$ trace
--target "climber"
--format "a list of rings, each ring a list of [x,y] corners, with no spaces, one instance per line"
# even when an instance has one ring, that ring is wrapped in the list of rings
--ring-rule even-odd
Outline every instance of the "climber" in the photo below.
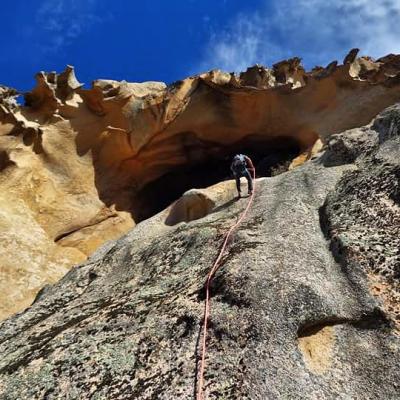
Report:
[[[254,167],[252,162],[250,158],[243,154],[235,155],[231,164],[231,170],[236,181],[236,185],[238,193],[238,197],[241,198],[241,193],[240,178],[245,177],[248,182],[248,194],[251,195],[253,188],[252,175],[254,172]],[[248,171],[251,170],[252,174]]]

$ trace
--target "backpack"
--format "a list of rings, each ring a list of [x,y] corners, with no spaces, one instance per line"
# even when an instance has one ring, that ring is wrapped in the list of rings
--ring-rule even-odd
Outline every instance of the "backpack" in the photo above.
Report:
[[[244,155],[240,154],[234,157],[232,164],[232,171],[237,174],[244,173],[246,172],[247,166],[246,160]]]

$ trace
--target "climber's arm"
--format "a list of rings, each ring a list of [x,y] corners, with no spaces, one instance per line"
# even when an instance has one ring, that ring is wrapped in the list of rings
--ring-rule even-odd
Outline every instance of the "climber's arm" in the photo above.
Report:
[[[248,168],[249,169],[253,171],[255,170],[253,169],[255,169],[251,159],[249,157],[245,156],[245,158]]]

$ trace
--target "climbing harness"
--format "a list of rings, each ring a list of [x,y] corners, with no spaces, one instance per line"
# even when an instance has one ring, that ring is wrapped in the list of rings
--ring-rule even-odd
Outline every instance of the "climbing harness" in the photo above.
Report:
[[[211,314],[210,305],[210,286],[213,278],[220,266],[219,264],[224,254],[228,241],[233,233],[239,226],[247,214],[253,201],[256,187],[255,182],[255,168],[253,168],[253,182],[254,186],[246,207],[239,218],[236,223],[232,225],[225,236],[225,238],[218,256],[215,261],[210,271],[209,271],[205,285],[206,296],[205,300],[204,313],[203,334],[201,346],[201,360],[197,391],[197,400],[204,400],[204,393],[203,389],[204,385],[204,380],[205,362],[207,349],[206,345],[207,339],[207,332],[208,320]]]

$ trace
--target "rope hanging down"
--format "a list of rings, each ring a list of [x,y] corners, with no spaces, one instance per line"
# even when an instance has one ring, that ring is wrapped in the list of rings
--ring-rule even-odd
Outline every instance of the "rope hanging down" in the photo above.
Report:
[[[211,314],[210,307],[210,285],[215,274],[219,268],[219,264],[224,254],[228,241],[233,233],[239,226],[248,213],[254,197],[256,187],[255,180],[255,169],[253,169],[253,181],[254,187],[245,209],[236,223],[232,225],[226,235],[222,246],[218,256],[208,274],[205,286],[206,294],[204,312],[204,318],[201,353],[201,360],[198,384],[197,400],[204,400],[204,394],[203,390],[204,384],[205,359],[206,359],[207,348],[206,344],[207,340],[207,334],[208,320]]]

